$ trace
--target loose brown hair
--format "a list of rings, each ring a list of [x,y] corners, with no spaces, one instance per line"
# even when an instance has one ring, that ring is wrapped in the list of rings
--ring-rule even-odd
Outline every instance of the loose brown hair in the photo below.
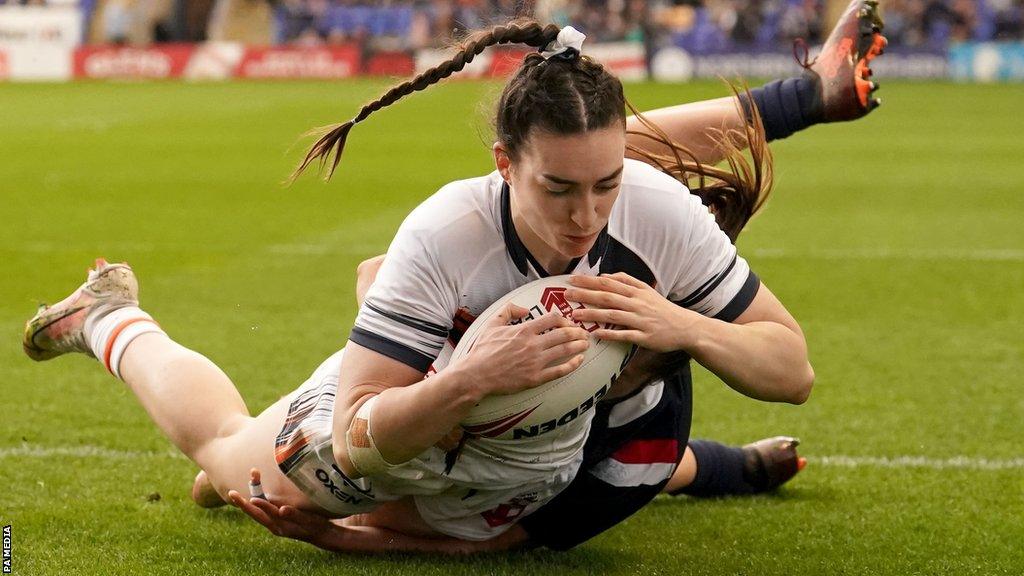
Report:
[[[714,214],[719,225],[733,241],[753,214],[764,204],[772,184],[771,157],[756,109],[744,131],[719,131],[715,136],[721,143],[729,169],[702,165],[688,148],[672,139],[625,100],[621,82],[594,59],[574,53],[548,58],[536,53],[527,55],[502,91],[495,118],[496,136],[513,158],[533,128],[563,135],[604,128],[618,122],[625,126],[627,105],[648,132],[631,132],[668,148],[670,154],[653,153],[642,147],[627,145],[628,150],[688,186]],[[330,162],[325,179],[330,179],[338,165],[349,133],[353,127],[373,113],[416,91],[422,90],[461,70],[489,46],[520,43],[537,48],[544,48],[557,37],[560,28],[554,25],[543,26],[530,19],[518,19],[506,24],[479,31],[468,36],[450,59],[407,81],[393,87],[380,97],[362,107],[357,115],[347,122],[319,129],[321,134],[292,175],[293,180],[314,162],[318,162],[321,170]],[[749,145],[752,162],[748,162],[741,149],[743,144]]]
[[[714,215],[719,226],[734,243],[751,217],[763,207],[774,184],[773,160],[757,108],[752,105],[748,116],[742,106],[736,86],[731,86],[734,93],[737,112],[746,119],[742,130],[709,128],[709,135],[717,140],[728,169],[702,164],[687,146],[675,141],[659,127],[627,102],[630,109],[647,131],[630,131],[629,134],[648,139],[670,150],[669,154],[651,152],[644,147],[628,144],[626,149],[687,186],[691,193],[698,196]],[[750,160],[743,152],[744,147],[749,148]]]

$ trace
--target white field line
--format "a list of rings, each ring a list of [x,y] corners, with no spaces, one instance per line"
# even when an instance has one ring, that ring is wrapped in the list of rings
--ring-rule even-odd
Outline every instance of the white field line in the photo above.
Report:
[[[812,465],[845,468],[919,468],[937,470],[957,469],[983,471],[1019,470],[1024,468],[1024,457],[1007,459],[995,459],[960,456],[941,459],[918,456],[894,456],[882,457],[835,455],[812,456],[807,457]],[[0,459],[9,458],[46,458],[57,457],[92,458],[118,460],[135,460],[148,458],[185,460],[185,456],[173,450],[159,451],[128,451],[111,449],[95,446],[57,447],[26,445],[11,447],[0,447]]]
[[[82,247],[77,247],[73,244],[41,241],[29,241],[6,247],[5,251],[15,253],[48,254],[63,254],[83,251]],[[157,245],[152,243],[130,242],[118,242],[102,244],[102,250],[111,254],[129,252],[133,253],[146,252],[153,252],[157,251]],[[95,247],[88,247],[89,251]]]
[[[864,260],[941,261],[1012,262],[1024,262],[1024,249],[926,249],[882,248],[821,249],[752,248],[740,251],[744,256],[761,259],[791,259],[841,261]],[[359,255],[384,252],[386,246],[376,243],[358,243],[354,244],[309,242],[305,243],[271,244],[267,249],[271,254],[294,256],[321,256],[330,254]]]
[[[745,255],[756,258],[767,259],[853,260],[899,260],[922,261],[968,261],[991,262],[1024,262],[1024,250],[1020,249],[905,249],[883,248],[819,249],[753,248],[741,252]]]
[[[266,248],[267,252],[276,255],[299,256],[323,256],[328,255],[357,256],[369,256],[386,253],[388,245],[385,243],[305,243],[272,244]]]
[[[1024,468],[1024,458],[1000,459],[975,458],[963,456],[956,456],[944,459],[939,459],[917,456],[872,457],[835,455],[829,456],[808,457],[809,462],[818,465],[837,467],[856,468],[870,467],[875,468],[920,468],[938,470],[960,469],[982,471],[1019,470]]]
[[[799,249],[760,247],[753,247],[742,251],[743,256],[764,259],[797,259],[842,261],[847,260],[961,261],[996,262],[1024,262],[1024,249],[961,249],[865,248],[803,248]],[[311,242],[298,242],[268,245],[266,251],[276,255],[301,256],[347,255],[360,255],[382,253],[387,250],[387,244],[363,242],[358,243],[346,242],[331,236]],[[9,251],[44,254],[61,253],[78,250],[63,244],[48,242],[26,242]],[[119,243],[104,245],[104,250],[111,252],[155,252],[169,247],[148,243]]]
[[[91,458],[117,460],[135,460],[148,458],[185,459],[187,458],[179,452],[169,449],[165,451],[127,451],[87,445],[70,447],[53,447],[24,444],[19,446],[7,447],[0,447],[0,459],[16,457],[27,458],[49,458],[54,457]]]

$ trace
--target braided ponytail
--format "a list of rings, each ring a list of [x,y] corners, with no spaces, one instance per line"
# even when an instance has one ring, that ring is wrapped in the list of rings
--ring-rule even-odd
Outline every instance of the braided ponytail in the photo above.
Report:
[[[527,19],[517,19],[507,24],[480,31],[467,37],[460,45],[459,50],[452,58],[426,71],[410,80],[394,86],[377,99],[363,106],[355,117],[343,124],[328,126],[313,131],[322,134],[309,150],[290,178],[293,182],[313,161],[318,161],[321,172],[333,152],[333,158],[324,180],[330,180],[339,162],[350,130],[373,113],[416,91],[420,91],[461,70],[489,46],[520,43],[539,48],[547,45],[556,38],[561,28],[555,25],[541,26],[538,22]]]

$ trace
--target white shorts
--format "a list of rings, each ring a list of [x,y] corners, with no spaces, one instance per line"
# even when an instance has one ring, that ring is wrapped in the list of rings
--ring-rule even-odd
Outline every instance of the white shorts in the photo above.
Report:
[[[350,480],[334,460],[332,444],[334,407],[343,350],[328,358],[290,397],[290,404],[283,428],[275,443],[277,462],[282,472],[315,503],[332,514],[343,516],[369,512],[381,503],[411,496],[425,522],[440,533],[466,540],[486,540],[501,534],[515,522],[550,500],[570,484],[582,461],[582,449],[567,462],[550,469],[527,469],[511,466],[485,451],[476,449],[468,441],[458,462],[459,474],[445,474],[444,452],[433,447],[416,458],[381,475]],[[483,482],[474,481],[474,469],[480,473],[475,476]]]

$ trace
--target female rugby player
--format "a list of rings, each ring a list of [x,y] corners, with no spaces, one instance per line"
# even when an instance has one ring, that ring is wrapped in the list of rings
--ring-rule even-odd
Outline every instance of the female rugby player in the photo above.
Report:
[[[579,329],[550,316],[511,327],[497,321],[469,355],[424,381],[422,375],[431,364],[440,369],[455,315],[463,308],[477,312],[512,288],[556,269],[578,272],[578,300],[607,305],[608,292],[628,297],[640,308],[607,311],[629,330],[605,337],[625,337],[652,350],[687,352],[745,394],[771,400],[803,401],[812,378],[800,329],[739,257],[700,203],[688,202],[680,183],[635,161],[622,161],[625,145],[622,86],[597,65],[570,49],[528,59],[505,91],[495,153],[498,175],[450,185],[407,219],[362,310],[348,350],[329,359],[299,391],[252,419],[230,381],[211,362],[171,341],[137,305],[135,280],[128,266],[99,262],[85,285],[60,304],[40,312],[27,326],[25,351],[38,361],[73,351],[99,356],[110,371],[126,381],[163,431],[206,472],[221,494],[245,486],[250,465],[264,469],[264,482],[279,501],[330,515],[350,515],[404,495],[414,495],[424,530],[470,539],[488,539],[562,490],[581,464],[584,425],[568,426],[538,446],[501,447],[470,441],[454,469],[431,450],[483,395],[518,390],[569,372],[586,343]],[[534,25],[498,27],[490,31],[491,41],[523,41],[544,48],[556,34]],[[466,274],[464,257],[445,263],[443,250],[453,238],[470,241],[470,249],[485,249],[489,241],[506,250],[492,250],[468,261],[481,266]],[[761,188],[738,177],[719,189],[752,192],[758,198]],[[462,293],[469,278],[486,286],[471,296]],[[467,217],[460,223],[445,220],[451,209]],[[512,361],[521,367],[514,374],[497,368]],[[677,220],[666,221],[666,209],[675,202]],[[666,296],[700,311],[704,316],[671,303]],[[614,273],[609,279],[586,278],[597,272]],[[616,202],[619,191],[640,191]],[[664,235],[639,230],[638,221]],[[737,358],[760,359],[743,367]],[[571,358],[548,368],[553,359]],[[509,308],[506,319],[521,313]]]
[[[789,479],[800,467],[791,439],[772,438],[738,449],[706,441],[692,441],[669,481],[615,485],[599,474],[619,453],[628,454],[631,446],[674,435],[674,427],[664,425],[665,418],[646,418],[648,422],[608,428],[600,416],[584,453],[591,453],[589,472],[581,472],[572,485],[555,500],[505,534],[488,542],[468,542],[455,539],[419,538],[379,527],[396,524],[403,511],[379,509],[372,515],[354,516],[333,524],[313,515],[260,498],[246,500],[234,493],[233,502],[274,533],[306,541],[327,549],[341,551],[379,551],[412,550],[440,552],[468,552],[504,549],[526,543],[564,549],[579,543],[629,516],[660,491],[701,496],[754,493],[770,489]],[[871,59],[881,54],[886,44],[876,3],[852,0],[819,54],[803,76],[775,82],[754,90],[744,106],[756,105],[768,140],[780,139],[816,123],[857,119],[881,104],[872,95],[877,86],[869,80]],[[704,165],[721,161],[724,150],[711,127],[741,127],[745,119],[737,114],[732,99],[721,99],[657,110],[646,115],[675,140],[689,143],[695,159]],[[644,382],[648,372],[660,370],[656,359],[636,357],[619,383]],[[359,269],[358,290],[361,299],[381,263],[382,257],[365,262]],[[658,142],[642,139],[646,128],[633,116],[628,121],[630,143],[657,150]],[[662,402],[649,413],[672,412],[670,403]],[[636,404],[636,398],[620,402],[619,413]],[[652,161],[651,157],[641,152],[638,157]],[[608,457],[610,447],[619,449]]]

